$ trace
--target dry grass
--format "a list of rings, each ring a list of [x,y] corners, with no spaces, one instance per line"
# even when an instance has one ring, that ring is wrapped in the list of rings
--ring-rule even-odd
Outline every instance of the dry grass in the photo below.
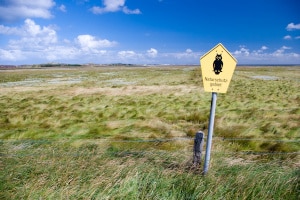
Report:
[[[203,92],[199,68],[191,66],[179,67],[152,67],[81,68],[26,70],[0,71],[0,180],[0,199],[179,199],[257,199],[299,199],[299,152],[300,126],[299,67],[237,67],[227,94],[218,94],[211,166],[211,171],[207,177],[199,176],[199,171],[190,170],[193,140],[184,140],[185,137],[194,137],[195,132],[200,129],[207,133],[211,94]],[[258,154],[266,151],[270,154]]]

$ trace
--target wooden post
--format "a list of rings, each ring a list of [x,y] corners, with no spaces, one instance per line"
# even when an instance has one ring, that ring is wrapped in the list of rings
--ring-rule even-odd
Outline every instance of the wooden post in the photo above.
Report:
[[[198,131],[195,136],[194,142],[194,146],[193,161],[193,166],[195,167],[199,167],[201,163],[202,154],[204,139],[203,140],[204,136],[204,133],[202,131]]]

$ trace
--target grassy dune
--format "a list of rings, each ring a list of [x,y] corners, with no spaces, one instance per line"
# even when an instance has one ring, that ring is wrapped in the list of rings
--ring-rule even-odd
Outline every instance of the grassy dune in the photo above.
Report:
[[[196,170],[190,168],[193,140],[185,137],[194,137],[195,131],[200,129],[207,133],[211,94],[203,92],[200,68],[188,66],[178,67],[115,67],[48,69],[6,70],[0,71],[0,179],[0,198],[7,199],[175,199],[294,199],[300,198],[299,183],[300,95],[299,91],[300,67],[237,67],[227,94],[218,94],[211,166],[209,174],[205,177],[199,175],[201,169]]]

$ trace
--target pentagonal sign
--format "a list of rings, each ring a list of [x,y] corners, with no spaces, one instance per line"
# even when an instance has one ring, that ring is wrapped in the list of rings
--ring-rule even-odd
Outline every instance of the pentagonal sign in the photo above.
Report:
[[[200,58],[200,64],[202,73],[204,89],[206,93],[207,92],[226,93],[234,71],[237,63],[237,61],[221,43],[220,43],[214,47]]]

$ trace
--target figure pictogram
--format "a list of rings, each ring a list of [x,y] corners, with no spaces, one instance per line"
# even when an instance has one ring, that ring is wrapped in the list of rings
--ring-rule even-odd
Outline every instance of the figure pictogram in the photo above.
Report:
[[[218,52],[213,63],[213,70],[217,76],[219,74],[222,72],[223,64],[222,58],[222,54],[218,54]]]

